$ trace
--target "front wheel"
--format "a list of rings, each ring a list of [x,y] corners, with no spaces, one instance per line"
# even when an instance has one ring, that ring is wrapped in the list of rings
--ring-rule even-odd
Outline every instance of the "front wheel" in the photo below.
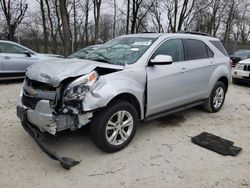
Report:
[[[204,109],[209,112],[214,113],[219,111],[222,107],[224,103],[226,93],[226,89],[224,83],[217,81],[209,97],[205,103],[204,105]]]
[[[96,113],[90,127],[91,138],[94,144],[105,152],[115,152],[120,150],[127,146],[134,136],[137,128],[138,122],[138,117],[137,112],[135,108],[131,103],[124,101],[117,101],[107,106],[107,107],[102,110]]]

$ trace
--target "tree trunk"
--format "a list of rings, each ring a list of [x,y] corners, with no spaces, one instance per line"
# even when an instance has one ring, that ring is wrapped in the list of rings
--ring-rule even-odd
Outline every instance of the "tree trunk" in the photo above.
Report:
[[[69,55],[71,52],[71,39],[70,28],[68,14],[67,9],[67,5],[66,0],[59,0],[59,4],[61,16],[62,21],[63,33],[63,38],[64,54],[65,56]]]
[[[88,29],[89,15],[89,0],[86,0],[85,9],[85,24],[84,28],[85,32],[85,43],[87,47],[89,43]]]
[[[100,19],[100,15],[102,0],[93,0],[94,6],[94,14],[95,26],[95,30],[94,43],[96,44],[98,40],[99,34],[99,27]]]
[[[113,4],[114,2],[114,11],[113,24],[113,32],[112,37],[115,38],[116,34],[116,24],[117,10],[117,4],[116,0],[114,0]]]
[[[77,18],[76,5],[76,0],[73,1],[73,5],[74,19],[74,33],[71,35],[74,36],[74,40],[73,51],[76,51],[77,49],[77,23],[76,16]]]
[[[130,19],[129,21],[130,17],[130,0],[128,0],[127,9],[126,22],[126,34],[129,34],[129,27]]]
[[[40,0],[40,7],[42,19],[43,31],[44,48],[44,53],[48,53],[48,34],[47,30],[46,19],[44,7],[44,1],[42,0]]]

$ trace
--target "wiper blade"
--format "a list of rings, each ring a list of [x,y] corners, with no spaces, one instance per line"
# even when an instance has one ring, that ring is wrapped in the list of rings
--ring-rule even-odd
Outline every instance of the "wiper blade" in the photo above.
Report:
[[[95,58],[97,59],[90,59],[88,60],[98,61],[96,62],[101,62],[105,63],[112,64],[112,63],[104,59],[100,58]]]

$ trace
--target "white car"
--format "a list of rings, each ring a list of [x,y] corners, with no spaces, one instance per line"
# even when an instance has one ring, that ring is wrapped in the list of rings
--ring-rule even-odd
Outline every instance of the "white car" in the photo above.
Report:
[[[0,77],[11,77],[24,76],[24,75],[26,71],[27,67],[34,63],[40,62],[45,60],[57,58],[62,56],[54,54],[43,54],[35,52],[30,49],[19,44],[14,42],[2,40],[0,40]]]
[[[235,70],[233,72],[232,77],[232,81],[235,85],[236,84],[243,82],[246,83],[250,83],[250,58],[243,60],[237,63],[235,67]]]

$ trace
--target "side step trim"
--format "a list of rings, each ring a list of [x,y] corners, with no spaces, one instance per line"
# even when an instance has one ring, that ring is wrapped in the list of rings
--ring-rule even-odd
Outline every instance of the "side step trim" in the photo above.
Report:
[[[205,100],[201,100],[203,101],[200,101],[186,105],[172,109],[159,113],[153,115],[149,115],[151,116],[145,118],[145,121],[149,121],[160,118],[161,117],[169,115],[175,113],[186,110],[190,108],[204,104]]]

